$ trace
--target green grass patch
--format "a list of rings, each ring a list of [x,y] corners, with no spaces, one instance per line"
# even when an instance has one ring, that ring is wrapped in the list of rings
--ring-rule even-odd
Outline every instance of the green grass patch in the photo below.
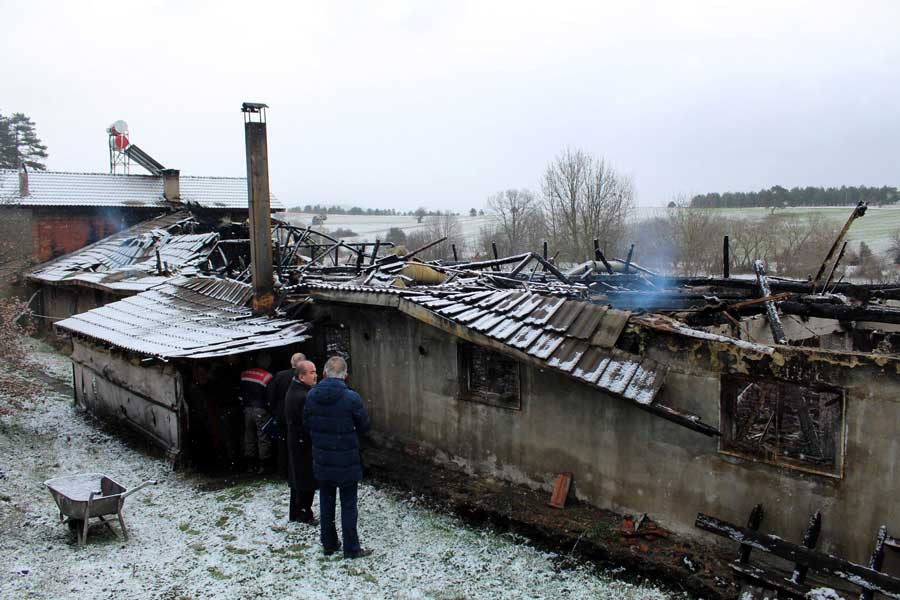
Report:
[[[222,515],[224,516],[220,516],[218,520],[216,521],[216,525],[218,528],[222,528],[228,523],[229,519],[230,518],[226,515]]]
[[[197,530],[191,528],[190,524],[186,522],[183,522],[178,525],[178,529],[183,532],[189,535],[198,535],[201,533]]]
[[[223,540],[229,542],[234,541],[238,538],[235,535],[231,534],[224,534],[220,536]]]
[[[250,549],[242,548],[230,544],[225,545],[225,550],[233,554],[244,555],[248,554],[252,551]]]
[[[226,580],[230,578],[217,567],[213,566],[207,568],[207,572],[215,579],[220,580]]]

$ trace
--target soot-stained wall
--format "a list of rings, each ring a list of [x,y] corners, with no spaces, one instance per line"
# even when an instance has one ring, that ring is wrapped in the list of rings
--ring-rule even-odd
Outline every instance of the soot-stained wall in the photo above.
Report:
[[[880,366],[839,360],[820,365],[816,374],[791,365],[801,363],[797,357],[772,355],[764,365],[751,364],[745,350],[725,352],[734,355],[725,361],[711,343],[693,339],[688,345],[673,344],[666,336],[632,340],[644,353],[669,365],[669,375],[657,401],[700,415],[704,422],[718,425],[723,372],[828,383],[846,390],[842,478],[818,475],[721,453],[718,438],[708,437],[647,413],[628,401],[612,397],[550,370],[520,364],[521,410],[459,399],[457,338],[391,309],[320,303],[317,310],[346,325],[351,333],[351,384],[360,391],[370,411],[377,432],[392,440],[427,448],[436,461],[548,490],[556,473],[572,471],[576,496],[598,506],[632,514],[646,513],[676,532],[711,539],[692,526],[698,511],[743,524],[754,504],[763,503],[767,512],[762,529],[798,542],[811,512],[822,510],[824,519],[819,548],[859,562],[867,561],[878,525],[900,532],[900,508],[895,500],[900,464],[900,378],[895,360]],[[830,355],[820,352],[811,355],[815,361]],[[888,564],[888,570],[897,572],[900,565]]]

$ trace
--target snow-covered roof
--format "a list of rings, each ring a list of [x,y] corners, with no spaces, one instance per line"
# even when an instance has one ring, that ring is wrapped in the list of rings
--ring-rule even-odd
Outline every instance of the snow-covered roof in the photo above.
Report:
[[[234,281],[211,277],[178,277],[137,295],[78,314],[56,323],[58,328],[142,354],[163,358],[205,358],[231,355],[294,344],[308,339],[309,323],[294,320],[254,316],[248,305],[253,292],[250,285]]]
[[[28,176],[28,196],[19,195],[19,175],[16,169],[0,169],[0,203],[24,206],[70,206],[154,208],[172,206],[163,196],[164,185],[162,176],[146,175],[119,175],[100,173],[57,172],[49,171],[29,171]],[[182,176],[178,177],[182,202],[195,203],[205,208],[248,209],[247,178],[232,177]],[[284,206],[274,195],[270,194],[272,210],[284,210]]]

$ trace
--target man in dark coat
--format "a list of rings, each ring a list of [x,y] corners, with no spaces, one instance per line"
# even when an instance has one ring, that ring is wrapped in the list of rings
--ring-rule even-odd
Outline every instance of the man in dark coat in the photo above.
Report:
[[[319,483],[321,531],[321,540],[325,555],[330,555],[340,549],[335,526],[335,505],[338,489],[340,494],[343,546],[345,558],[358,558],[371,554],[371,550],[362,549],[358,538],[357,525],[357,499],[358,483],[362,477],[358,435],[366,433],[370,428],[370,421],[359,394],[348,388],[345,381],[347,374],[347,363],[342,357],[329,358],[324,367],[325,378],[308,392],[304,412],[304,422],[312,442],[314,474]]]
[[[307,394],[317,381],[316,365],[309,361],[302,360],[286,394],[283,413],[286,436],[288,467],[288,477],[290,488],[290,505],[289,520],[293,522],[302,522],[314,525],[318,523],[313,514],[312,505],[317,485],[313,472],[312,449],[308,435],[304,428],[303,416]]]
[[[295,377],[300,363],[306,359],[305,355],[301,353],[296,353],[291,356],[290,362],[291,368],[278,371],[269,383],[267,389],[267,399],[270,411],[277,423],[282,437],[273,440],[276,451],[278,473],[283,476],[288,474],[288,457],[285,437],[285,416],[284,411],[285,397],[292,381]]]

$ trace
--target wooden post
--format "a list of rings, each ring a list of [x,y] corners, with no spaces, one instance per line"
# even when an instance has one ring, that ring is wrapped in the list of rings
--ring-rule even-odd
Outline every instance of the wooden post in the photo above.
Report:
[[[545,239],[542,244],[543,248],[543,252],[542,255],[545,261],[546,260],[548,259],[548,243]]]
[[[451,244],[452,253],[453,253],[454,262],[458,262],[459,261],[458,256],[457,249],[455,244]]]
[[[831,247],[812,282],[812,291],[815,292],[818,283],[826,268],[828,263],[836,251],[838,246],[843,240],[853,222],[856,219],[863,216],[867,209],[867,204],[861,200],[854,209],[838,236]]]
[[[816,545],[821,528],[821,515],[820,511],[816,511],[810,518],[808,525],[803,538],[802,544],[807,548],[813,549]],[[795,566],[790,580],[797,584],[803,584],[805,580],[808,569],[807,565],[798,562]]]
[[[879,572],[883,565],[885,542],[887,538],[887,530],[886,526],[882,526],[879,530],[876,536],[875,545],[872,555],[869,562],[869,568]],[[866,589],[860,594],[860,600],[872,600],[874,596],[874,591]]]
[[[763,504],[757,504],[751,511],[748,519],[747,528],[753,531],[758,531],[764,516]],[[741,544],[739,552],[738,561],[743,564],[747,564],[752,550],[752,546],[745,544]]]
[[[729,236],[725,234],[723,241],[723,276],[726,280],[730,277],[730,251]]]
[[[499,256],[497,246],[496,244],[493,240],[491,243],[494,260],[499,260]],[[499,271],[500,270],[499,265],[496,265],[491,268],[495,271]]]
[[[626,258],[625,265],[625,273],[628,273],[629,271],[635,245],[631,244]]]
[[[371,259],[369,264],[371,265],[375,263],[377,257],[381,242],[378,238],[376,241]]]

